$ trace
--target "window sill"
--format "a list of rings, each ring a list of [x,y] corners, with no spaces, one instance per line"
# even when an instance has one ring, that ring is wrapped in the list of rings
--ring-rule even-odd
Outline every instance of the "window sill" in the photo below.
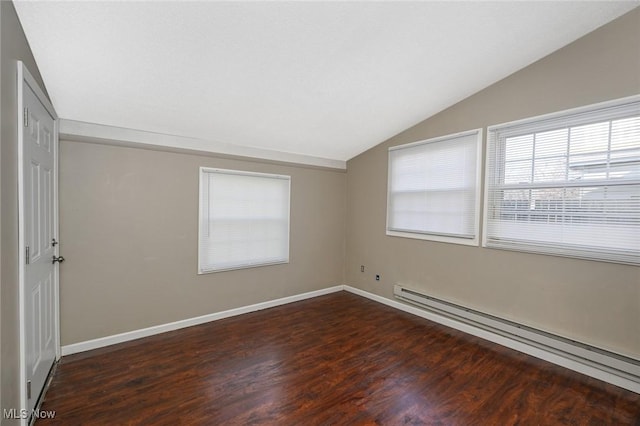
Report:
[[[423,240],[438,242],[448,243],[471,246],[479,246],[479,239],[477,235],[475,238],[466,238],[446,236],[437,235],[395,231],[387,230],[386,235],[390,236]]]
[[[285,259],[287,260],[269,262],[256,264],[246,265],[231,266],[223,268],[217,269],[204,269],[198,268],[198,275],[211,274],[209,273],[225,272],[237,270],[241,270],[261,267],[268,266],[285,264],[289,264],[289,259]]]

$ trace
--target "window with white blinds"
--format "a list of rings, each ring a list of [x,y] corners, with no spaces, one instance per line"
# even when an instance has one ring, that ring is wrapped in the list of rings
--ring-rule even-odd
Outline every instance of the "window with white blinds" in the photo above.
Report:
[[[207,168],[200,168],[199,260],[199,273],[213,272],[289,262],[289,221],[290,199],[290,177],[286,176]]]
[[[415,238],[472,245],[478,245],[479,212],[480,164],[482,137],[482,129],[475,130],[395,147],[389,149],[387,225],[387,235]]]
[[[640,263],[640,96],[488,128],[487,175],[486,185],[484,246],[590,259],[636,264]]]

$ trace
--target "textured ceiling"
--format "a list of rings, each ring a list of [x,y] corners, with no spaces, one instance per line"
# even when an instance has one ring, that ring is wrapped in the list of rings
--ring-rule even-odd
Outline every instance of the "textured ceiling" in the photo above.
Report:
[[[16,8],[57,113],[62,118],[87,122],[339,160],[348,159],[537,60],[637,6],[639,2],[477,2],[95,2],[16,2]]]

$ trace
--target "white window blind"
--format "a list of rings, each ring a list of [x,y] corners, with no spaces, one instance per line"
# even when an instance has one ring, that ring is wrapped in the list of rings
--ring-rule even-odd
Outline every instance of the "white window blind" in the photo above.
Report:
[[[484,246],[634,264],[640,263],[640,98],[635,97],[508,124],[489,127],[487,162],[487,185]]]
[[[478,245],[479,211],[479,191],[480,169],[479,165],[482,140],[481,129],[475,130],[395,147],[389,148],[387,227],[387,235],[400,236],[473,245]]]
[[[287,263],[289,259],[289,219],[290,197],[290,177],[286,176],[217,169],[200,168],[199,263],[199,272],[203,273],[281,263]]]

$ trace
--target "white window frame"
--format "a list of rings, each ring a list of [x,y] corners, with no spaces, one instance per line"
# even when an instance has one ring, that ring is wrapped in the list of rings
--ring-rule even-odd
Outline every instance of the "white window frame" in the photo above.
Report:
[[[487,127],[487,135],[485,169],[482,247],[505,250],[590,260],[616,263],[637,265],[639,263],[625,256],[617,258],[605,252],[599,255],[598,253],[580,250],[561,249],[550,247],[543,242],[536,244],[532,243],[522,244],[513,242],[508,245],[493,245],[488,239],[489,205],[489,191],[492,186],[490,168],[490,150],[493,144],[497,143],[497,137],[508,137],[513,129],[519,129],[518,133],[525,131],[537,133],[569,126],[572,127],[593,122],[593,114],[603,110],[602,121],[621,119],[616,113],[616,108],[624,108],[640,102],[640,94],[628,97],[542,115],[500,124],[492,125]],[[499,131],[503,134],[498,136]],[[635,183],[640,184],[640,180]]]
[[[391,162],[388,156],[387,196],[386,217],[386,235],[391,236],[431,241],[466,245],[478,247],[480,240],[480,221],[482,185],[482,178],[483,129],[479,128],[424,140],[388,148],[389,153],[394,150],[409,148],[432,143],[448,141],[448,140],[455,141],[456,139],[472,135],[476,135],[476,157],[475,196],[474,231],[474,236],[470,238],[431,233],[400,231],[390,229],[390,225],[391,191]]]
[[[254,172],[226,169],[205,167],[200,167],[198,176],[199,180],[198,230],[198,274],[204,274],[237,270],[266,266],[282,264],[288,264],[290,260],[290,231],[291,223],[290,219],[291,201],[291,176],[284,175]],[[288,183],[288,197],[287,220],[287,255],[285,259],[258,263],[245,264],[222,268],[206,268],[203,264],[202,260],[201,245],[204,230],[202,226],[204,209],[205,197],[203,185],[203,175],[208,173],[215,173],[257,177],[286,180]]]

